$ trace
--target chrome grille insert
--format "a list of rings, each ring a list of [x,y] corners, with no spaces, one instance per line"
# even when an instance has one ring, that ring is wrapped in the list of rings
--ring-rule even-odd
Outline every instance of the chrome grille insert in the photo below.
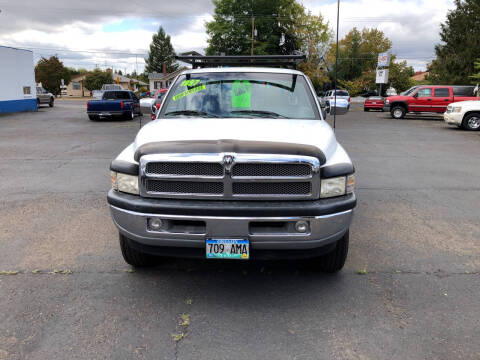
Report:
[[[317,158],[297,155],[214,153],[212,154],[151,154],[142,156],[140,160],[140,193],[141,197],[166,198],[203,199],[232,200],[305,200],[318,199],[320,188],[320,164]]]

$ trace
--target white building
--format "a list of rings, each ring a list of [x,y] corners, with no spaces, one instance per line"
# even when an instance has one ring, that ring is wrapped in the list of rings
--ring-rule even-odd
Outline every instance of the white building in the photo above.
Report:
[[[37,111],[36,88],[34,72],[33,53],[32,51],[2,46],[0,46],[0,113],[24,111]]]

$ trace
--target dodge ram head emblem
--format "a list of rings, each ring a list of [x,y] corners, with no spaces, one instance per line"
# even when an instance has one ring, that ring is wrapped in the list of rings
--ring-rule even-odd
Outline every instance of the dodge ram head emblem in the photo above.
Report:
[[[225,169],[228,174],[231,170],[232,164],[233,166],[234,159],[232,155],[225,155],[223,158],[223,164]]]

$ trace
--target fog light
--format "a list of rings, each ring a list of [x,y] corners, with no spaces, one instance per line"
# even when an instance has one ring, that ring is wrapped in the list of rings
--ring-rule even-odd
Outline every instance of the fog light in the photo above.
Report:
[[[299,221],[295,224],[295,228],[297,232],[302,233],[306,233],[308,230],[308,223],[304,221]]]
[[[149,228],[153,230],[158,230],[162,228],[163,223],[161,219],[157,218],[151,218],[148,220]]]

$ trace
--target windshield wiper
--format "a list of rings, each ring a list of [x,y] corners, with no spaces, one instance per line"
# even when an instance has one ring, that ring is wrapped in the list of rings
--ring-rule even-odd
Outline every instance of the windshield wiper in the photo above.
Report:
[[[232,111],[229,113],[234,114],[242,114],[257,115],[262,117],[266,117],[271,118],[269,117],[278,118],[287,118],[287,117],[274,112],[259,110],[235,110],[237,111]]]
[[[177,111],[174,111],[168,112],[164,114],[165,116],[172,115],[178,115],[197,116],[210,117],[214,117],[218,118],[220,116],[213,114],[207,113],[207,112],[192,110],[181,110]]]

